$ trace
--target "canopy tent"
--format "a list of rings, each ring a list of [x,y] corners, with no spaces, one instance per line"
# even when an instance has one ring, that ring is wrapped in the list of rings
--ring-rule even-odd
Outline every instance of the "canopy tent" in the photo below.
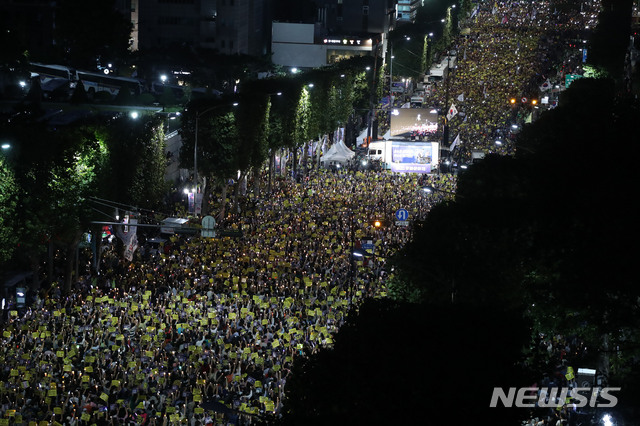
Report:
[[[355,152],[351,150],[345,145],[343,141],[339,141],[330,148],[327,153],[323,155],[320,159],[321,164],[326,167],[327,166],[339,164],[343,166],[347,164],[355,154]]]

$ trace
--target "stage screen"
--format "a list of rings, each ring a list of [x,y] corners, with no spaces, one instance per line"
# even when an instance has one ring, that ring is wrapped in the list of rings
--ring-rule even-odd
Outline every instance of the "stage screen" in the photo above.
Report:
[[[438,114],[431,109],[419,108],[397,108],[391,110],[390,119],[390,138],[401,138],[427,140],[432,139],[438,129]]]
[[[421,143],[399,142],[394,141],[391,146],[392,156],[390,166],[391,170],[395,172],[408,173],[430,173],[432,163],[438,160],[433,158],[433,148],[431,143]]]

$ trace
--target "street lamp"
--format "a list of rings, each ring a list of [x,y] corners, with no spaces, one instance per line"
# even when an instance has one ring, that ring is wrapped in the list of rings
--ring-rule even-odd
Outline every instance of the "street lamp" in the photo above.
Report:
[[[431,194],[437,192],[443,193],[449,195],[456,196],[460,196],[456,194],[457,193],[436,188],[432,186],[424,186],[420,189],[426,194]]]

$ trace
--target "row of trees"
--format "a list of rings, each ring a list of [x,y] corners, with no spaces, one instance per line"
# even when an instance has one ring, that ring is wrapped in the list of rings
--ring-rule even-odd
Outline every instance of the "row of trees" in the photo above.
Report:
[[[163,121],[160,117],[144,116],[136,120],[124,115],[106,120],[103,116],[92,116],[62,128],[49,125],[40,115],[43,111],[33,110],[23,118],[14,118],[0,129],[1,138],[9,147],[3,151],[0,160],[2,211],[0,264],[7,269],[9,264],[14,268],[29,268],[39,274],[48,250],[51,257],[53,249],[61,250],[66,261],[64,268],[65,288],[69,288],[73,279],[73,259],[82,235],[91,228],[90,222],[97,219],[107,221],[113,220],[114,212],[91,203],[92,196],[149,209],[160,208],[168,189],[164,181],[165,166]],[[47,280],[53,280],[53,266],[50,258]]]
[[[298,154],[302,147],[303,164],[319,162],[319,157],[308,159],[309,145],[315,142],[321,145],[325,137],[332,141],[335,130],[368,113],[373,77],[371,69],[373,58],[362,57],[343,62],[338,66],[311,71],[297,77],[284,77],[246,82],[237,96],[210,100],[204,99],[191,102],[187,107],[182,117],[180,163],[183,168],[193,169],[197,122],[197,140],[198,174],[222,189],[224,200],[226,196],[227,184],[231,179],[237,182],[235,189],[236,200],[241,181],[252,174],[256,183],[264,165],[269,164],[269,181],[273,179],[275,152],[291,152],[293,173],[297,174]],[[299,172],[304,175],[306,166]]]

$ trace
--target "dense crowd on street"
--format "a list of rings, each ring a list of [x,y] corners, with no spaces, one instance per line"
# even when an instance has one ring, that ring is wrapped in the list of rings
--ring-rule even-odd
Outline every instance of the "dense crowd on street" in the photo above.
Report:
[[[456,190],[453,176],[406,176],[369,172],[334,173],[314,172],[298,184],[289,179],[277,180],[272,195],[254,200],[226,219],[226,225],[243,230],[243,237],[206,239],[174,236],[156,254],[140,249],[130,263],[110,248],[102,255],[101,274],[83,277],[70,295],[62,296],[57,286],[21,316],[12,313],[0,342],[2,411],[10,413],[16,424],[33,420],[55,421],[68,425],[97,422],[116,424],[141,421],[151,424],[175,423],[187,418],[191,424],[203,424],[239,415],[246,417],[278,412],[282,406],[283,389],[294,358],[332,343],[331,336],[343,322],[350,308],[364,298],[385,296],[386,259],[410,237],[408,229],[392,225],[378,230],[369,225],[372,218],[390,218],[399,207],[406,208],[414,218],[440,198],[424,196],[421,187],[426,184],[447,191]],[[375,243],[374,255],[351,265],[351,251],[368,235]]]
[[[277,179],[271,192],[251,199],[226,217],[222,225],[243,231],[241,237],[212,238],[173,236],[155,254],[145,246],[136,252],[132,261],[125,261],[113,245],[102,254],[98,273],[80,277],[70,294],[63,294],[56,285],[21,315],[12,310],[0,336],[0,411],[13,425],[39,421],[63,424],[216,424],[240,418],[247,423],[255,416],[281,412],[285,386],[294,359],[332,344],[332,335],[364,298],[386,297],[387,259],[410,238],[410,228],[395,226],[393,214],[399,207],[409,210],[410,219],[425,215],[432,205],[456,190],[454,175],[396,175],[386,172],[313,172],[300,181]],[[544,2],[500,1],[476,12],[469,36],[456,39],[459,67],[450,83],[452,98],[464,93],[464,101],[457,103],[462,112],[451,121],[451,136],[459,133],[465,152],[478,148],[508,154],[511,146],[495,147],[495,133],[514,121],[508,99],[545,81],[560,79],[546,63],[557,62],[552,47],[561,41],[547,31],[558,24],[574,28],[584,24],[585,15],[576,15],[561,23]],[[353,252],[367,236],[374,242],[373,255],[354,262]],[[439,106],[446,108],[442,84],[431,98]],[[371,227],[371,219],[387,219],[387,225],[379,229]],[[426,196],[423,185],[441,190]]]
[[[507,1],[484,2],[469,24],[470,34],[456,37],[449,50],[454,51],[457,57],[457,69],[449,76],[449,81],[433,85],[426,102],[446,112],[453,103],[460,112],[450,120],[450,143],[459,134],[460,140],[458,157],[463,163],[469,161],[472,150],[481,150],[487,153],[514,154],[512,125],[520,126],[540,112],[541,96],[557,95],[557,90],[564,86],[565,74],[581,73],[582,52],[574,45],[581,44],[580,31],[593,26],[600,6],[599,2],[584,2],[582,12],[560,13],[551,7],[550,2]],[[530,104],[533,99],[538,101],[537,105]],[[495,140],[501,140],[503,144],[496,144]]]

